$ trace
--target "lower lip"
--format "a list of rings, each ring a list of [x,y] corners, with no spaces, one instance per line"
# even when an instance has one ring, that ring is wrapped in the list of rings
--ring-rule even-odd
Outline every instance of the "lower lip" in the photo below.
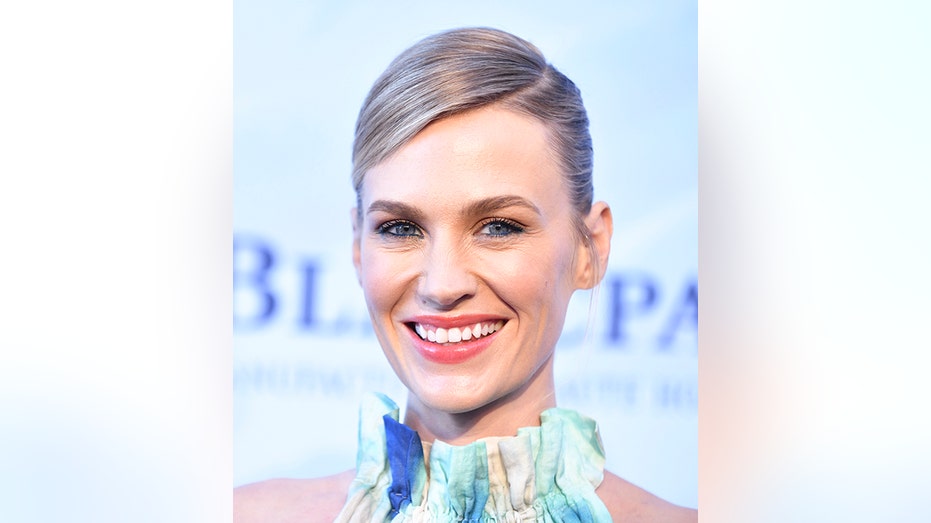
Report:
[[[419,354],[426,359],[433,362],[443,364],[456,364],[464,362],[480,354],[492,343],[493,339],[498,333],[497,332],[484,336],[476,340],[465,341],[453,344],[436,344],[420,338],[417,334],[409,329],[410,333],[412,337],[414,346]]]

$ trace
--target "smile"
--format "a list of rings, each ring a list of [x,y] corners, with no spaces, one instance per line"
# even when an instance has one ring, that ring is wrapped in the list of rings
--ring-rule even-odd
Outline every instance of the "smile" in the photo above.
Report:
[[[451,344],[460,343],[464,341],[476,340],[489,335],[501,329],[505,323],[502,319],[494,322],[479,322],[469,326],[444,328],[422,323],[415,323],[409,324],[419,337],[423,340],[439,344]]]

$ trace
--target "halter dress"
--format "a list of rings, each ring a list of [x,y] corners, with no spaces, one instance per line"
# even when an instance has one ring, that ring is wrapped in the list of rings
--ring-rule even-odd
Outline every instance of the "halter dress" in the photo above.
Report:
[[[604,454],[596,422],[570,409],[552,408],[541,413],[541,426],[520,428],[516,436],[484,438],[467,445],[455,446],[437,440],[428,447],[429,460],[424,460],[424,446],[416,432],[399,422],[399,407],[385,395],[373,394],[364,400],[361,408],[356,473],[337,523],[388,522],[396,523],[563,522],[612,522],[608,510],[594,491],[603,479]]]

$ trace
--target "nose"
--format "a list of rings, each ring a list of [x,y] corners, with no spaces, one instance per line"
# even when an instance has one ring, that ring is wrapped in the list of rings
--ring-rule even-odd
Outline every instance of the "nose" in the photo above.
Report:
[[[477,284],[476,278],[468,258],[462,250],[447,242],[437,242],[425,251],[425,257],[421,275],[418,282],[417,292],[419,300],[429,307],[439,310],[451,310],[465,300],[475,295]]]

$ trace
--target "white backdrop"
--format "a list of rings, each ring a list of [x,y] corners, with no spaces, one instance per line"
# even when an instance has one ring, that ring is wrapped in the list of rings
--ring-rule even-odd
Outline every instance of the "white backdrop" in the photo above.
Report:
[[[595,196],[612,204],[616,228],[608,274],[593,302],[588,292],[575,296],[557,354],[558,402],[599,420],[610,470],[677,504],[697,505],[697,133],[696,2],[572,2],[482,2],[446,7],[434,3],[316,2],[238,0],[234,5],[234,484],[274,477],[312,477],[345,470],[354,464],[357,407],[363,393],[383,390],[403,405],[404,395],[371,333],[362,296],[351,267],[349,210],[355,200],[349,179],[351,143],[356,114],[371,83],[395,55],[424,36],[450,27],[478,25],[498,27],[530,40],[580,88],[589,114],[595,147]]]

